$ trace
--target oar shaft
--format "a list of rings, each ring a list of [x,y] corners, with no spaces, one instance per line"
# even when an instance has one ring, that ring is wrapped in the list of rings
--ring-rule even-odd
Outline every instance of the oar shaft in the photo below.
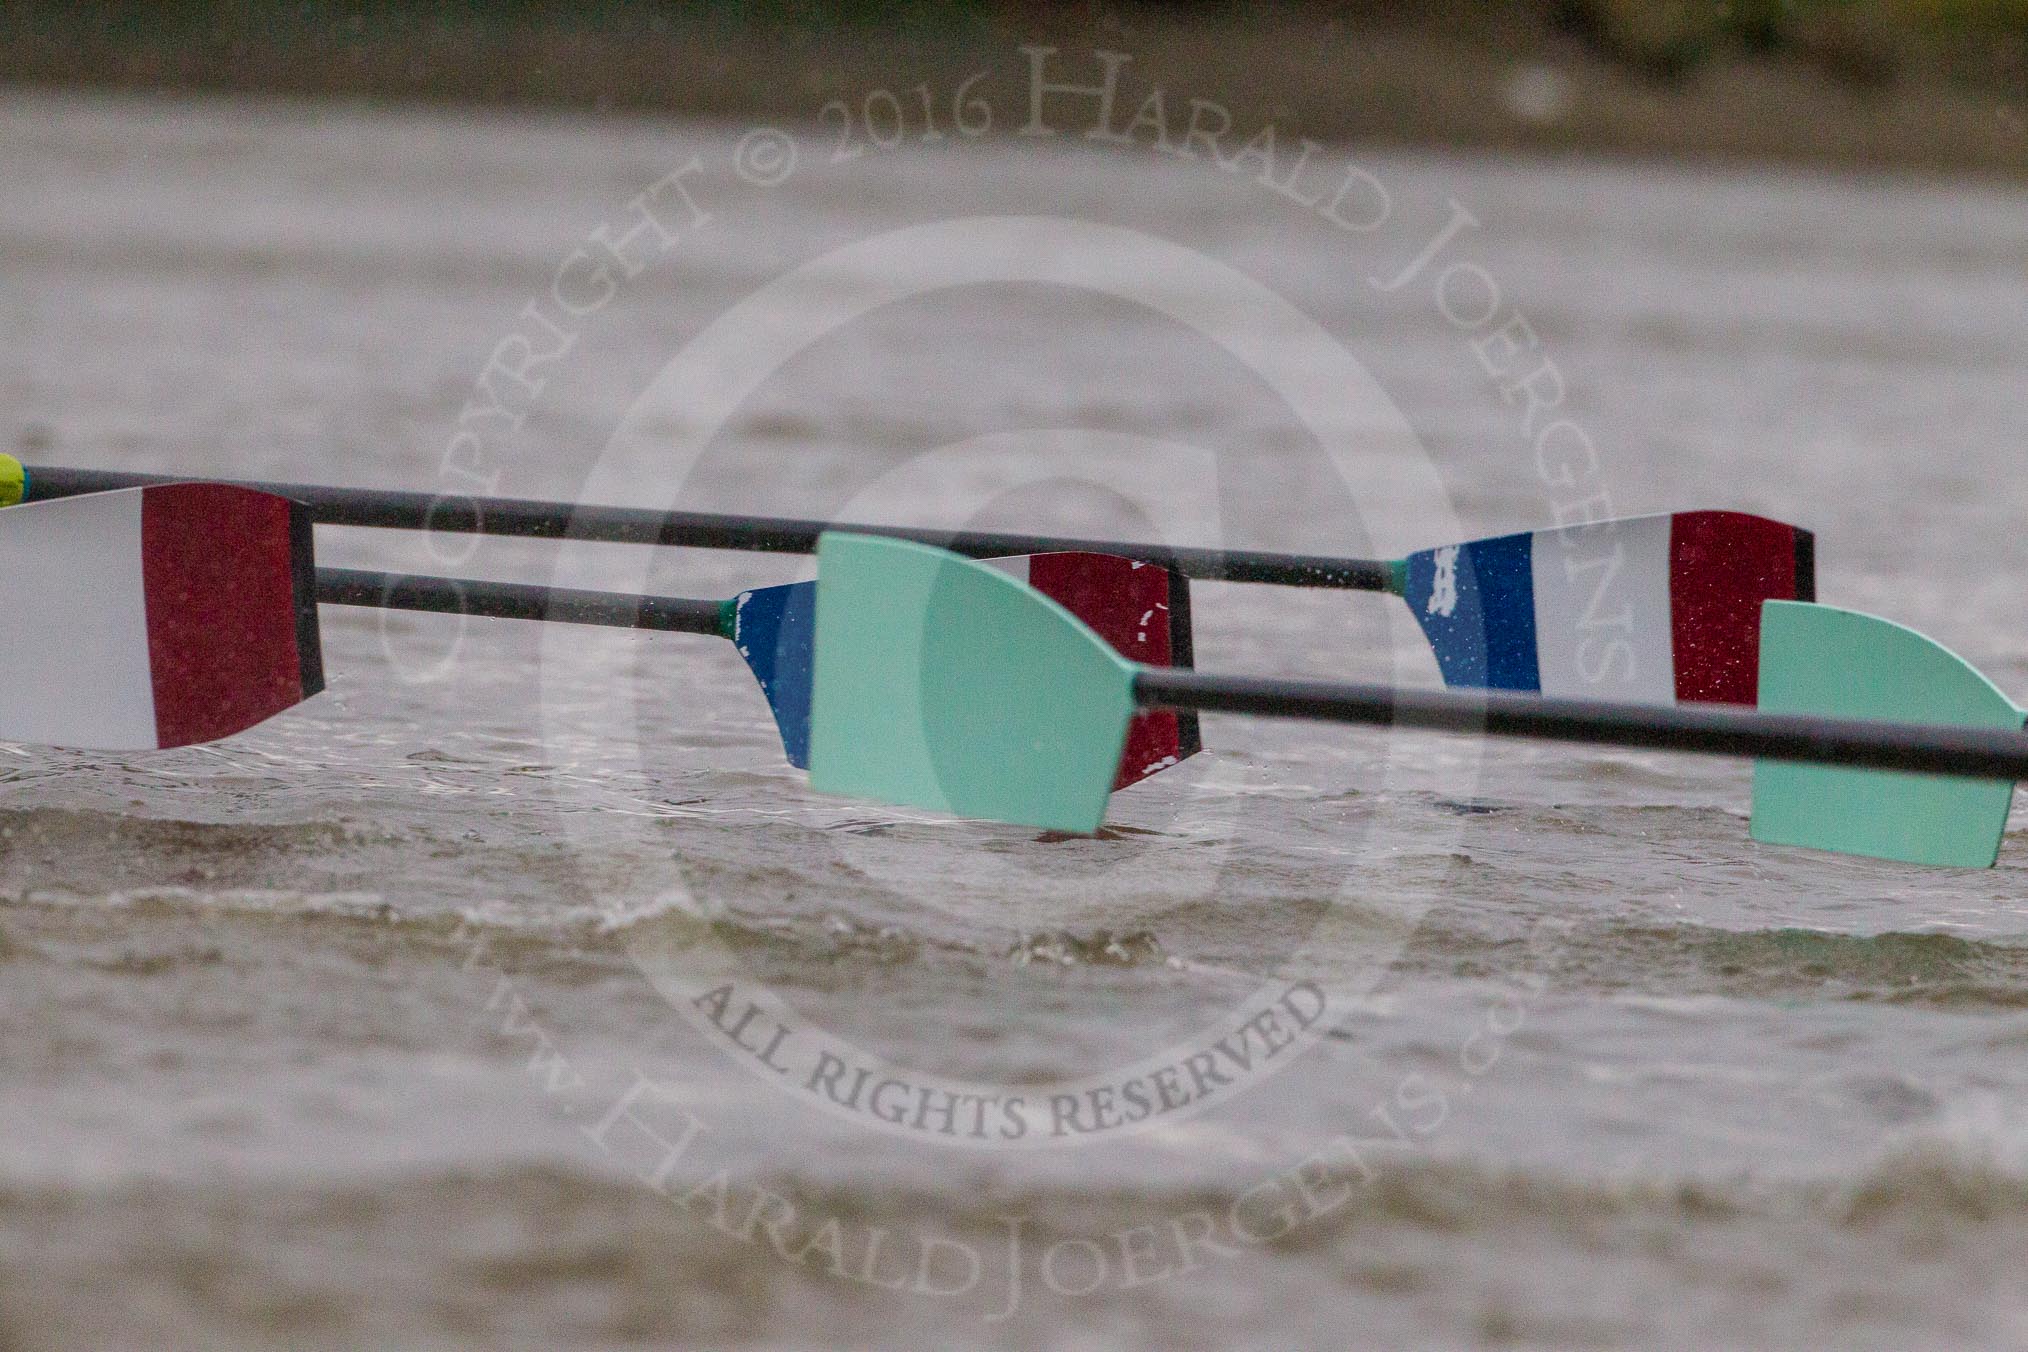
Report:
[[[331,568],[317,569],[317,599],[319,603],[500,618],[559,621],[568,623],[703,634],[720,634],[721,601],[645,596],[609,592]]]
[[[1957,728],[1770,714],[1710,705],[1666,707],[1637,706],[1497,692],[1472,693],[1310,681],[1234,677],[1170,668],[1141,668],[1135,679],[1135,700],[1142,706],[1378,725],[1701,754],[1765,758],[1824,765],[1997,779],[2028,780],[2028,736],[2005,730]]]
[[[1194,579],[1369,591],[1393,591],[1393,569],[1387,562],[1259,551],[1186,548],[1070,537],[991,532],[952,532],[882,525],[844,525],[818,520],[596,506],[495,497],[438,496],[408,491],[355,489],[231,479],[235,483],[305,503],[318,524],[624,543],[793,554],[814,554],[819,536],[832,530],[913,540],[976,558],[1063,551],[1108,553],[1176,569]],[[31,467],[27,474],[31,501],[175,481],[180,477],[53,467]]]

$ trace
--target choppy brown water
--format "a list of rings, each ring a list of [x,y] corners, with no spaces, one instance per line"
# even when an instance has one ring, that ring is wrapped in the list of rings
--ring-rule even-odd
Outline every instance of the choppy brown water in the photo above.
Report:
[[[474,1345],[2015,1346],[2027,1335],[2028,842],[2017,828],[1993,874],[1937,873],[1756,847],[1746,840],[1744,767],[1207,720],[1205,758],[1119,797],[1105,837],[1067,842],[816,797],[782,764],[762,705],[729,646],[704,639],[589,636],[326,612],[327,695],[228,745],[135,759],[0,747],[0,1346]],[[587,236],[695,155],[703,220],[599,308],[482,446],[501,493],[1062,528],[1360,553],[1543,524],[1571,496],[1538,472],[1519,419],[1427,282],[1383,291],[1462,205],[1479,220],[1445,258],[1480,265],[1556,358],[1615,512],[1737,506],[1817,529],[1823,598],[1901,618],[1962,649],[2011,692],[2028,690],[2020,355],[2028,333],[2028,212],[2018,191],[1362,153],[1390,218],[1353,235],[1238,175],[1125,147],[949,139],[829,164],[827,134],[802,128],[794,171],[765,189],[731,171],[745,129],[9,97],[0,104],[0,438],[32,460],[431,488],[492,354]],[[1387,394],[1448,492],[1354,499],[1338,466],[1234,353],[1288,322],[1151,263],[1121,284],[1212,315],[1209,338],[1130,300],[1013,278],[901,298],[820,336],[747,392],[736,364],[704,393],[741,392],[715,431],[700,404],[636,406],[661,371],[735,304],[830,251],[923,223],[994,214],[1113,224],[1229,264],[1321,325]],[[1362,993],[1336,1030],[1228,1100],[1141,1130],[1048,1139],[1054,1088],[1218,1040],[1259,985],[1337,979]],[[756,1059],[682,1009],[722,971],[797,1021],[790,1051],[839,1047],[913,1086],[944,1076],[1028,1100],[1031,1135],[1002,1149],[838,1110]],[[1206,585],[1197,590],[1199,662],[1220,669],[1435,678],[1395,601]],[[801,575],[801,560],[488,543],[446,564],[420,539],[323,535],[326,560],[715,594]],[[791,309],[842,306],[947,263],[920,250],[795,283]],[[1326,427],[1357,462],[1375,431]]]

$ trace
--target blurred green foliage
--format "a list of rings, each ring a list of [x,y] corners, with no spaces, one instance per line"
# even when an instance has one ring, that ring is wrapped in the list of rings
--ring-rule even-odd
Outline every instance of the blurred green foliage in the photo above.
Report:
[[[661,29],[706,21],[739,26],[877,27],[904,22],[1136,12],[1182,17],[1210,14],[1232,21],[1260,11],[1242,0],[1133,0],[1107,5],[1008,0],[8,0],[0,14],[66,27],[155,34],[242,31],[332,34],[361,25],[384,31],[555,29]],[[1961,32],[2028,32],[2028,0],[1465,0],[1447,5],[1433,0],[1292,0],[1275,9],[1355,22],[1442,11],[1454,22],[1469,23],[1473,10],[1504,20],[1532,13],[1558,26],[1590,31],[1635,45],[1676,40],[1735,41],[1754,46],[1780,46],[1827,22],[1862,25],[1914,37]]]
[[[1945,73],[2028,84],[2028,0],[1288,0],[1271,8],[1241,0],[828,0],[0,0],[0,42],[25,39],[89,48],[342,50],[348,42],[451,44],[583,38],[616,41],[713,32],[789,32],[808,42],[834,36],[931,38],[994,29],[1001,31],[1082,21],[1108,27],[1205,21],[1232,26],[1314,20],[1344,29],[1421,23],[1468,40],[1475,31],[1497,47],[1521,29],[1578,39],[1609,60],[1663,79],[1684,78],[1715,58],[1738,55],[1799,58],[1837,78],[1863,85],[1890,82],[1914,63]]]
[[[939,19],[958,22],[998,9],[979,0],[81,0],[8,0],[0,14],[70,29],[139,36],[193,36],[253,33],[283,36],[342,37],[349,31],[401,34],[465,31],[489,35],[516,31],[655,32],[705,25],[823,27],[876,25]]]
[[[2023,48],[2028,45],[2028,0],[1557,0],[1552,21],[1589,39],[1607,54],[1661,77],[1683,77],[1714,58],[1734,52],[1799,58],[1833,76],[1860,85],[1886,83],[1917,63],[1960,73],[1985,73],[2020,79]]]

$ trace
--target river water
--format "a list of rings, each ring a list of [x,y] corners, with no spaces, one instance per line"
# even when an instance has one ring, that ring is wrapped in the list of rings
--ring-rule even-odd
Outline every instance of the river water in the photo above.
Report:
[[[0,746],[0,1346],[1374,1346],[1969,1347],[2028,1341],[2028,841],[2017,827],[1995,872],[1935,872],[1752,844],[1746,765],[1206,717],[1204,755],[1118,796],[1100,838],[1063,839],[816,796],[787,765],[740,658],[720,640],[325,611],[326,694],[227,744],[135,757]],[[1957,183],[1334,150],[1214,163],[1083,136],[969,138],[833,117],[778,137],[760,128],[10,94],[0,104],[0,446],[34,462],[995,527],[1382,556],[1592,514],[1737,507],[1815,529],[1822,598],[1914,624],[2028,693],[2026,514],[2028,197]],[[1194,591],[1197,662],[1208,669],[1435,682],[1435,664],[1396,600],[1201,582]],[[323,531],[324,562],[713,596],[809,575],[807,559]]]

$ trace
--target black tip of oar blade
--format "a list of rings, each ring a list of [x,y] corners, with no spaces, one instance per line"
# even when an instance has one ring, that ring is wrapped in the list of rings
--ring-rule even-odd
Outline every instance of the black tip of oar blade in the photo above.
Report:
[[[322,684],[307,517],[286,499],[220,484],[172,484],[31,503],[0,512],[0,574],[10,581],[9,621],[0,640],[0,737],[18,741],[111,750],[162,748],[213,740],[244,730],[316,693]]]
[[[291,500],[289,507],[291,547],[290,562],[302,698],[307,698],[325,689],[317,593],[317,582],[313,535],[314,515],[306,505]]]
[[[1176,669],[1187,670],[1194,668],[1194,622],[1189,577],[1173,565],[1166,570],[1169,576],[1170,654],[1166,665]],[[1187,759],[1203,749],[1200,717],[1196,709],[1177,711],[1179,759]]]
[[[1816,545],[1814,532],[1796,527],[1795,534],[1796,554],[1795,558],[1796,572],[1794,600],[1812,604],[1817,600],[1816,577]]]

